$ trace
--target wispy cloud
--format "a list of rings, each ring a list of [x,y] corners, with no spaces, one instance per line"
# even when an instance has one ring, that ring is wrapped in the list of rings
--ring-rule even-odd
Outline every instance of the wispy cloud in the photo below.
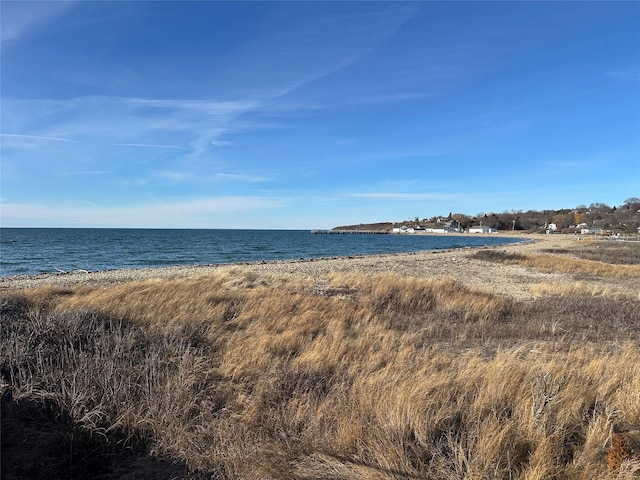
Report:
[[[86,170],[84,171],[76,171],[62,172],[55,175],[61,177],[76,176],[85,176],[102,175],[110,173],[106,170]]]
[[[81,206],[46,206],[38,204],[20,203],[5,203],[0,206],[3,225],[27,226],[31,225],[50,226],[75,226],[79,227],[90,226],[123,227],[217,227],[229,226],[227,222],[230,215],[249,212],[259,216],[263,212],[281,208],[287,205],[286,199],[242,196],[224,196],[182,200],[166,201],[149,204],[105,207],[95,206],[94,202],[81,201]]]
[[[630,81],[640,82],[640,67],[635,66],[628,67],[609,71],[604,74],[608,77]]]
[[[433,97],[434,93],[420,92],[406,92],[402,93],[380,94],[360,97],[356,97],[351,100],[350,104],[363,104],[386,103],[401,102],[415,100],[420,100]]]
[[[211,145],[221,147],[232,145],[233,143],[228,141],[222,140],[217,140],[213,139],[215,140],[211,140]]]
[[[595,170],[603,171],[609,168],[614,169],[616,164],[626,157],[633,157],[637,155],[637,148],[635,145],[630,149],[618,148],[600,152],[591,152],[582,156],[576,157],[571,156],[563,158],[561,157],[544,160],[539,162],[540,166],[539,171],[545,172],[551,169],[573,171],[577,175]]]
[[[1,139],[11,140],[15,140],[23,142],[58,142],[79,143],[75,141],[70,139],[57,137],[37,135],[13,134],[8,134],[4,133],[0,135]]]
[[[189,173],[176,171],[157,171],[152,174],[158,178],[171,183],[179,183],[190,182],[197,178],[195,175]]]
[[[2,1],[0,7],[1,11],[0,20],[1,29],[0,43],[3,49],[20,40],[37,34],[41,32],[43,26],[53,21],[64,13],[72,6],[74,2],[66,1],[44,2],[14,1]]]
[[[270,181],[272,177],[248,174],[230,173],[221,172],[207,175],[191,173],[184,171],[167,170],[163,171],[155,171],[154,176],[168,181],[172,183],[192,183],[197,184],[206,183],[229,182],[256,183]]]
[[[215,118],[224,117],[235,114],[240,110],[245,110],[256,105],[255,101],[243,100],[245,101],[223,101],[205,100],[183,99],[163,99],[141,98],[114,98],[111,100],[121,101],[133,107],[145,107],[157,109],[164,109],[167,111],[177,111],[200,112],[210,117]]]
[[[263,182],[271,180],[271,177],[253,175],[243,174],[221,173],[216,174],[216,178],[223,180],[228,180],[246,182]]]
[[[436,147],[429,149],[425,149],[418,147],[405,148],[407,149],[399,148],[393,150],[381,151],[374,153],[369,152],[361,154],[347,155],[346,156],[332,157],[334,161],[341,162],[369,162],[406,159],[415,158],[432,158],[445,157],[453,154],[455,150],[447,150]]]
[[[264,100],[282,98],[303,87],[346,68],[377,49],[396,33],[415,13],[417,9],[413,5],[377,3],[366,9],[345,9],[340,12],[329,15],[306,15],[299,17],[295,26],[271,34],[261,39],[261,46],[259,57],[243,60],[252,62],[251,71],[263,79],[263,85],[257,97]]]
[[[188,150],[192,150],[188,147],[181,146],[175,145],[149,144],[122,143],[121,143],[114,143],[113,146],[135,147],[142,148],[165,148],[169,149]]]
[[[458,200],[464,196],[461,194],[443,194],[421,193],[391,192],[368,192],[366,193],[351,193],[343,195],[346,197],[363,199],[380,200],[405,201],[430,201],[453,200]]]
[[[196,156],[205,154],[213,146],[221,146],[225,141],[222,137],[232,129],[234,120],[259,105],[255,100],[218,101],[185,99],[155,99],[93,96],[72,98],[63,100],[41,99],[4,100],[3,105],[3,123],[26,133],[22,138],[43,139],[75,141],[94,145],[115,145],[144,148],[167,148],[191,151]],[[166,144],[154,141],[158,138],[166,138],[172,140]],[[36,128],[39,135],[30,135]]]
[[[301,87],[346,67],[381,45],[409,19],[416,9],[410,6],[387,5],[379,4],[373,8],[362,10],[345,9],[340,13],[322,17],[307,16],[302,23],[283,30],[274,30],[259,40],[258,46],[242,64],[243,78],[260,78],[260,82],[248,82],[237,89],[241,93],[236,99],[218,100],[214,98],[184,99],[105,96],[85,96],[61,100],[47,99],[5,99],[3,106],[3,124],[15,126],[20,132],[58,138],[71,138],[85,145],[113,145],[137,148],[162,148],[189,151],[186,161],[203,162],[214,159],[213,149],[230,145],[227,135],[265,126],[239,119],[249,112],[271,113],[292,108],[283,97]],[[420,97],[420,92],[371,96],[365,102],[387,102]],[[299,44],[301,37],[305,39],[304,49]],[[294,109],[309,108],[298,104]],[[166,143],[156,141],[160,138],[167,139]],[[327,31],[336,33],[327,37]]]
[[[582,160],[553,160],[543,162],[544,167],[541,167],[545,169],[558,170],[576,170],[578,171],[587,167],[591,166],[591,162]]]

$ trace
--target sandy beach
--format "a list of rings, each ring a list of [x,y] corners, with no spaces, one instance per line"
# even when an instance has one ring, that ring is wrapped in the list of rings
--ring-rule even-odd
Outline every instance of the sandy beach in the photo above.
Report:
[[[328,273],[334,271],[348,271],[369,274],[395,274],[407,277],[430,278],[452,278],[479,289],[518,299],[531,298],[530,285],[540,283],[563,283],[576,282],[572,275],[557,273],[545,273],[520,266],[489,262],[472,258],[476,248],[457,249],[348,257],[257,262],[232,264],[180,266],[88,272],[81,271],[64,273],[6,277],[0,278],[0,289],[16,289],[49,286],[65,287],[79,285],[97,286],[156,278],[175,278],[204,275],[220,269],[241,268],[264,274],[281,275],[296,275],[313,278],[321,288]],[[536,254],[552,249],[567,251],[578,248],[589,242],[572,235],[518,235],[524,242],[487,248],[521,254]],[[638,291],[633,282],[616,279],[596,279],[602,286],[619,290]]]

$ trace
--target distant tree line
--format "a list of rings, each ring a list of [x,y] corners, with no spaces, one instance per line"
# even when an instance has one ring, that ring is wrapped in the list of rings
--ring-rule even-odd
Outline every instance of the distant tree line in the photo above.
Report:
[[[499,213],[491,212],[481,212],[473,216],[462,214],[449,214],[448,219],[457,220],[465,230],[471,226],[481,224],[500,230],[543,231],[552,223],[556,225],[558,231],[563,232],[579,231],[584,228],[599,228],[621,233],[636,233],[640,224],[640,198],[633,197],[626,200],[620,207],[612,206],[602,203],[593,203],[588,206],[580,205],[571,209],[547,210],[538,211],[534,210],[523,211],[519,210],[512,210]],[[431,223],[437,222],[438,218],[424,219]]]
[[[340,229],[390,230],[394,227],[403,226],[432,226],[445,225],[455,220],[464,230],[477,225],[482,225],[499,230],[513,230],[535,232],[544,232],[552,223],[556,226],[558,232],[569,233],[578,232],[586,228],[598,228],[615,233],[637,233],[640,226],[640,198],[632,197],[625,200],[621,206],[610,206],[604,203],[595,203],[557,210],[530,210],[526,211],[518,210],[513,210],[501,212],[479,212],[475,216],[459,213],[450,213],[446,216],[437,216],[421,219],[417,217],[413,219],[400,222],[382,222],[374,224],[363,224],[355,226],[336,227]]]

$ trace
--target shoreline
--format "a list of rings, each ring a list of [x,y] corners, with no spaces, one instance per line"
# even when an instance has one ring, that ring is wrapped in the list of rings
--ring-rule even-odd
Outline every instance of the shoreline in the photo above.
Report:
[[[469,243],[474,245],[455,245],[455,239],[452,245],[432,246],[423,247],[417,244],[410,246],[416,250],[382,251],[378,252],[346,253],[326,251],[324,256],[314,256],[314,251],[304,252],[298,252],[298,256],[285,257],[279,258],[275,256],[264,258],[258,255],[246,255],[254,258],[242,258],[242,255],[235,255],[241,258],[214,258],[193,258],[193,263],[176,263],[159,261],[156,265],[135,264],[135,259],[125,266],[118,266],[116,261],[110,265],[95,265],[95,269],[91,268],[90,263],[83,262],[88,268],[81,264],[75,269],[57,268],[57,265],[50,263],[46,269],[34,268],[30,271],[22,272],[8,272],[0,274],[0,290],[5,284],[23,280],[27,281],[80,273],[91,274],[124,270],[153,270],[174,268],[218,267],[229,265],[248,265],[277,262],[320,261],[330,259],[365,256],[411,254],[418,252],[466,248],[478,248],[502,245],[501,240],[507,244],[511,242],[516,243],[527,242],[532,240],[519,235],[515,236],[507,232],[501,235],[491,234],[478,234],[456,233],[446,235],[433,233],[421,233],[410,236],[440,237],[444,239],[456,237],[463,238],[474,238],[476,242],[461,240],[456,242]],[[453,242],[442,242],[449,244]],[[205,261],[210,259],[211,263]]]
[[[405,256],[412,256],[422,254],[434,254],[458,251],[465,251],[489,248],[498,248],[536,242],[540,240],[524,238],[519,242],[491,245],[466,246],[395,252],[363,254],[338,255],[322,257],[300,257],[285,259],[276,259],[254,260],[201,264],[185,264],[154,266],[114,268],[103,270],[90,270],[80,269],[68,271],[56,268],[57,271],[0,276],[0,289],[6,288],[4,284],[11,284],[24,281],[36,281],[54,278],[62,278],[75,275],[86,275],[93,276],[102,274],[107,275],[120,272],[169,272],[173,270],[179,271],[185,269],[193,270],[204,269],[208,270],[236,266],[247,267],[278,264],[293,264],[311,262],[319,262],[341,260],[349,260],[365,258],[375,258]],[[455,235],[475,237],[485,236],[492,238],[504,237],[513,239],[513,235],[477,234],[468,234],[464,233]],[[443,236],[429,232],[415,235],[428,235]]]
[[[471,287],[519,299],[529,298],[528,286],[534,283],[547,282],[571,282],[569,276],[553,273],[543,273],[516,266],[488,262],[471,258],[476,251],[489,248],[505,250],[514,253],[534,253],[547,248],[576,244],[575,236],[564,236],[530,235],[521,242],[493,246],[465,247],[409,252],[315,258],[303,258],[284,260],[271,260],[203,265],[185,265],[147,268],[122,269],[88,272],[80,271],[5,277],[0,277],[0,291],[5,291],[46,287],[72,287],[76,286],[103,287],[111,285],[155,279],[170,279],[206,276],[218,271],[238,268],[265,275],[293,275],[311,278],[318,284],[324,284],[330,272],[358,272],[369,275],[388,274],[429,279],[451,278]]]

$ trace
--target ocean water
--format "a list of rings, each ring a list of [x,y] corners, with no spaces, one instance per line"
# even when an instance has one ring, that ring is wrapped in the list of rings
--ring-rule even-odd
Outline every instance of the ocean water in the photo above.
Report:
[[[451,235],[362,235],[348,234],[334,235],[312,234],[307,230],[237,230],[141,229],[1,228],[0,233],[0,276],[47,273],[78,270],[94,271],[127,268],[140,268],[179,265],[212,264],[290,259],[347,256],[483,246],[517,242],[519,239],[482,236],[475,237]]]

